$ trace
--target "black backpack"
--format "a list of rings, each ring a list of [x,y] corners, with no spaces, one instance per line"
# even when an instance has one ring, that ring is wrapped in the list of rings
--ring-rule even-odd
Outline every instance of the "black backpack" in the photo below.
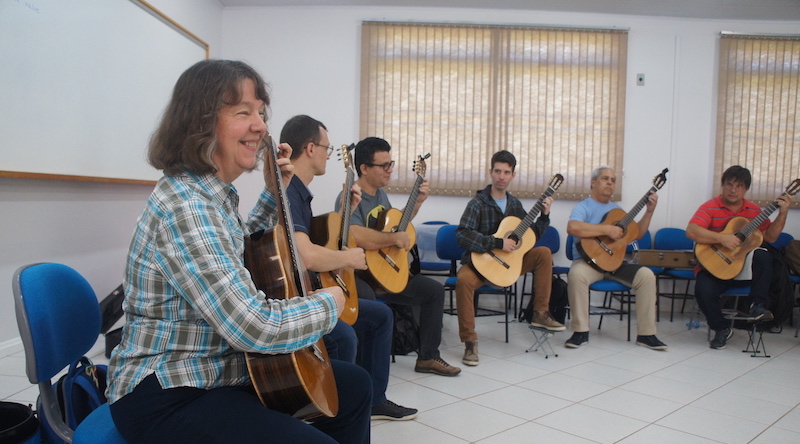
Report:
[[[412,352],[418,352],[420,343],[419,336],[419,327],[414,315],[412,306],[408,305],[392,304],[386,304],[392,309],[394,316],[394,323],[392,339],[392,355],[406,355]]]
[[[556,321],[563,324],[566,318],[568,302],[567,283],[561,278],[554,275],[553,277],[550,301],[550,313]],[[520,322],[531,322],[533,315],[533,310],[534,296],[532,296],[524,309],[520,311],[518,318]],[[536,290],[534,287],[534,294]]]

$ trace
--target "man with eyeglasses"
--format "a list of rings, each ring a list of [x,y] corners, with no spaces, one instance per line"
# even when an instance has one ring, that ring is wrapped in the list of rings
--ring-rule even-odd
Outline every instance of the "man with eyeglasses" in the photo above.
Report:
[[[343,268],[366,269],[365,253],[362,248],[335,250],[311,242],[312,209],[310,204],[313,197],[308,187],[314,178],[325,174],[327,162],[334,149],[329,141],[327,128],[320,122],[306,115],[297,115],[287,121],[280,134],[280,142],[289,144],[292,148],[291,162],[294,168],[294,174],[287,189],[287,193],[298,250],[307,269],[311,272],[322,273]],[[352,327],[339,319],[332,331],[323,338],[331,358],[355,363],[360,335],[361,351],[360,365],[370,374],[372,381],[372,419],[397,420],[410,420],[417,416],[417,410],[399,405],[387,399],[386,394],[389,378],[393,317],[391,309],[384,304],[358,296],[358,317]],[[355,184],[348,195],[354,207],[361,199],[361,189]]]
[[[391,147],[386,140],[375,137],[368,137],[358,143],[355,148],[355,165],[362,198],[351,217],[351,232],[358,246],[368,251],[395,246],[409,252],[412,247],[408,233],[404,231],[386,232],[375,229],[378,215],[381,211],[391,209],[392,206],[383,188],[389,184],[395,163],[391,158]],[[420,306],[420,346],[415,367],[416,372],[448,376],[458,375],[462,369],[452,366],[442,359],[439,350],[441,340],[444,297],[444,288],[441,283],[423,275],[418,274],[410,278],[405,289],[399,293],[381,293],[380,298],[388,302],[403,305]],[[359,298],[377,299],[375,289],[366,281],[356,277]],[[429,185],[426,179],[419,188],[419,194],[410,218],[413,218],[429,194]],[[337,212],[341,206],[341,193],[336,202]]]
[[[729,280],[718,279],[707,270],[697,267],[696,272],[695,297],[700,308],[706,317],[710,329],[715,330],[715,335],[708,345],[713,349],[724,349],[728,340],[733,336],[730,320],[725,319],[720,306],[720,295],[732,287],[750,286],[750,318],[754,321],[765,321],[773,318],[772,312],[768,311],[770,287],[773,276],[773,260],[771,255],[766,249],[758,248],[752,253],[752,267],[747,267],[747,261],[741,275]],[[701,205],[690,220],[686,230],[687,237],[699,244],[718,244],[729,249],[735,249],[743,243],[734,233],[722,233],[729,221],[735,217],[756,218],[761,212],[761,208],[744,197],[751,184],[751,172],[747,168],[737,165],[728,168],[721,177],[722,193]],[[763,233],[764,242],[774,242],[778,237],[784,228],[790,203],[790,197],[782,196],[777,199],[779,212],[775,220],[771,222],[768,218],[757,228]]]

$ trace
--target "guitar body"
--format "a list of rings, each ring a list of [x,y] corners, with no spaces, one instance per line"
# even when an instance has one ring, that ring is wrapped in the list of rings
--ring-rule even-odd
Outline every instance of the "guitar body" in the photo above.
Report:
[[[321,416],[334,417],[338,412],[338,394],[332,369],[323,340],[321,338],[315,345],[287,354],[272,355],[253,353],[246,353],[246,360],[250,377],[259,398],[266,407],[289,414],[302,419],[310,419]],[[255,240],[246,237],[245,266],[250,272],[256,287],[275,299],[289,298],[298,295],[299,291],[294,283],[292,261],[289,247],[285,241],[285,231],[280,224],[264,232],[262,238]]]
[[[369,250],[365,252],[367,265],[370,275],[377,284],[389,293],[401,293],[407,285],[409,277],[409,263],[408,259],[409,251],[396,247],[387,247],[375,250]],[[398,227],[403,216],[403,212],[393,208],[384,211],[379,215],[377,229],[384,232],[393,232],[398,231]],[[411,245],[416,244],[416,231],[409,222],[405,230],[410,238]]]
[[[352,326],[356,321],[358,316],[358,302],[354,269],[348,267],[319,273],[322,288],[336,286],[340,286],[346,295],[345,307],[339,319]],[[312,242],[332,250],[339,250],[342,243],[340,238],[342,219],[339,213],[331,212],[312,219],[310,230]],[[348,236],[347,248],[356,248],[355,240],[352,236]]]
[[[714,276],[720,279],[727,280],[731,279],[737,276],[743,269],[746,257],[749,253],[762,244],[763,240],[763,233],[758,230],[754,230],[736,249],[728,249],[719,244],[697,244],[695,248],[695,254],[699,263]],[[738,232],[751,221],[743,217],[734,217],[728,223],[722,233],[727,234],[734,234]]]
[[[577,244],[577,248],[582,257],[593,266],[601,271],[610,272],[614,271],[621,266],[625,256],[627,245],[639,237],[639,229],[636,223],[631,221],[627,226],[623,228],[623,237],[619,239],[615,240],[607,236],[602,236],[591,238],[581,238]],[[620,223],[627,214],[624,210],[618,209],[613,209],[605,215],[601,225],[620,225]]]
[[[534,245],[536,241],[536,237],[533,231],[528,228],[517,243],[517,248],[510,252],[499,249],[495,249],[485,253],[471,252],[471,262],[478,273],[494,285],[500,287],[507,287],[516,282],[520,276],[523,257]],[[503,239],[510,237],[516,227],[522,222],[520,218],[513,216],[508,216],[502,220],[494,236]]]

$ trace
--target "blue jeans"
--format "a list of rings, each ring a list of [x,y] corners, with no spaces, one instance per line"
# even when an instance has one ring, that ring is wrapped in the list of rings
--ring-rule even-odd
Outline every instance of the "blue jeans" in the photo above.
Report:
[[[388,385],[393,324],[393,314],[390,308],[384,304],[376,301],[362,299],[359,293],[359,312],[357,320],[353,326],[339,321],[331,332],[323,337],[325,342],[330,358],[355,363],[357,353],[358,337],[361,337],[361,366],[370,374],[372,382],[372,406],[383,404],[386,400],[385,392]]]
[[[772,278],[772,266],[773,260],[770,252],[758,248],[754,253],[752,263],[752,280],[722,280],[715,277],[706,270],[701,270],[696,277],[695,295],[698,306],[704,314],[711,329],[716,331],[730,327],[730,320],[725,319],[721,310],[720,301],[720,295],[730,288],[750,286],[749,304],[762,304],[769,309],[769,291]]]
[[[409,279],[408,285],[402,292],[397,294],[383,293],[379,295],[382,300],[399,305],[418,305],[420,309],[419,331],[420,337],[420,350],[418,356],[419,360],[436,359],[440,357],[439,347],[442,333],[442,321],[444,301],[444,288],[442,284],[435,280],[423,275],[415,275]],[[357,277],[356,281],[359,298],[376,300],[376,293],[368,283]]]
[[[339,397],[339,413],[335,418],[314,419],[310,425],[298,419],[263,406],[251,386],[228,386],[207,390],[189,387],[182,387],[163,390],[154,373],[147,377],[132,392],[110,405],[112,417],[121,435],[129,444],[171,444],[185,442],[213,444],[233,442],[240,443],[278,443],[297,442],[320,443],[370,443],[371,386],[365,370],[355,365],[339,361],[331,361]]]

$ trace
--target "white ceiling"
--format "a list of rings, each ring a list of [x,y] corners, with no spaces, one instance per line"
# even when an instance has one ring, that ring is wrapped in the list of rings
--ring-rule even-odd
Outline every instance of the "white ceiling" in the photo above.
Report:
[[[746,20],[800,20],[800,0],[218,0],[224,7],[243,6],[374,6],[419,7],[478,8],[535,10],[661,16],[689,18]]]

